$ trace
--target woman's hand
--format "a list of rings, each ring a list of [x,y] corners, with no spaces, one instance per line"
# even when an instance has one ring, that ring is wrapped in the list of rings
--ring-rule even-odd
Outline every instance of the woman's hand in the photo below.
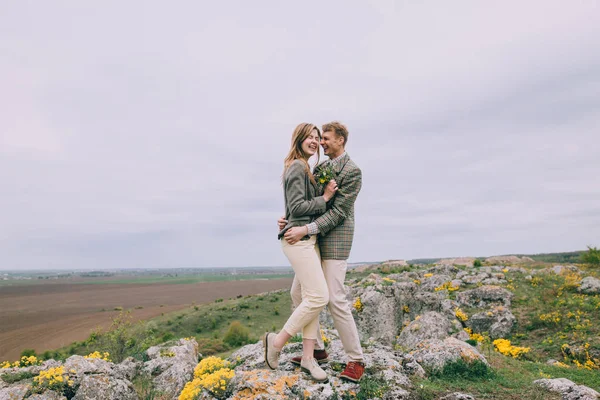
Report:
[[[330,200],[335,194],[338,189],[336,181],[333,179],[328,182],[328,183],[325,189],[323,196],[326,202]]]

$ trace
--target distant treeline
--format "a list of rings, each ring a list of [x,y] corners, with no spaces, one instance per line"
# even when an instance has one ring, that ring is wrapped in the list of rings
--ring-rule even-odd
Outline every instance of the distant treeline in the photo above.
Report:
[[[531,258],[537,261],[546,262],[569,263],[577,263],[581,262],[581,255],[586,251],[572,251],[574,252],[550,253],[545,253],[530,255],[517,255],[520,256],[526,256]]]
[[[577,263],[581,262],[581,255],[586,251],[573,251],[571,252],[552,253],[528,254],[508,254],[520,257],[530,257],[536,261],[545,262],[568,263]],[[443,259],[441,258],[421,258],[423,259],[418,259],[406,260],[410,264],[433,264]],[[475,257],[482,260],[488,257]],[[446,257],[449,258],[455,258],[453,257]]]

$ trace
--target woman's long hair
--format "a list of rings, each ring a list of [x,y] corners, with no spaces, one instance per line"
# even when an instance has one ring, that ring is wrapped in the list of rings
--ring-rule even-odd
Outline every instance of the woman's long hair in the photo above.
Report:
[[[283,175],[294,160],[300,160],[304,163],[306,172],[313,183],[315,183],[314,177],[310,170],[307,160],[309,158],[302,148],[303,141],[308,137],[313,130],[316,130],[319,137],[322,137],[319,129],[316,125],[307,123],[301,123],[294,130],[292,137],[290,150],[284,161],[284,168]],[[320,149],[318,145],[317,150],[317,165],[320,157]]]

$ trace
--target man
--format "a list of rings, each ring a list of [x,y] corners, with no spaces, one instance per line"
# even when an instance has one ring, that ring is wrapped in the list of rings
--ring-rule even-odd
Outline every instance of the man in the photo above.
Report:
[[[362,172],[344,150],[348,140],[348,129],[339,122],[332,122],[322,126],[323,133],[321,143],[325,154],[329,157],[328,161],[316,167],[314,174],[316,178],[323,169],[332,167],[339,190],[333,199],[328,202],[326,212],[310,224],[289,229],[283,237],[292,245],[308,235],[319,234],[319,240],[323,272],[328,286],[330,301],[328,306],[349,361],[340,377],[357,383],[364,373],[364,360],[356,326],[345,291],[344,284],[348,259],[352,244],[354,232],[354,204],[362,185]],[[315,359],[320,363],[329,361],[321,338],[319,338],[314,354]],[[295,306],[301,302],[301,287],[295,278],[290,292]],[[299,365],[302,357],[294,357],[291,362]],[[322,193],[324,184],[318,182],[320,192]],[[283,218],[278,221],[280,225],[287,223]]]

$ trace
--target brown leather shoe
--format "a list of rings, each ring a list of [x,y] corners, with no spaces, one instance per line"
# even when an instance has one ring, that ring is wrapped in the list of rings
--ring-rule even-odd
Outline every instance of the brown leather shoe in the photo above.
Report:
[[[326,350],[316,350],[316,348],[313,352],[313,356],[318,363],[320,364],[327,363],[329,360],[328,354],[327,354]],[[291,359],[292,364],[301,365],[301,362],[302,358],[300,355],[299,357],[295,357]]]
[[[351,361],[353,362],[349,362],[344,370],[340,375],[340,378],[342,378],[356,383],[360,381],[364,373],[365,368],[365,364],[361,362],[357,362]]]

